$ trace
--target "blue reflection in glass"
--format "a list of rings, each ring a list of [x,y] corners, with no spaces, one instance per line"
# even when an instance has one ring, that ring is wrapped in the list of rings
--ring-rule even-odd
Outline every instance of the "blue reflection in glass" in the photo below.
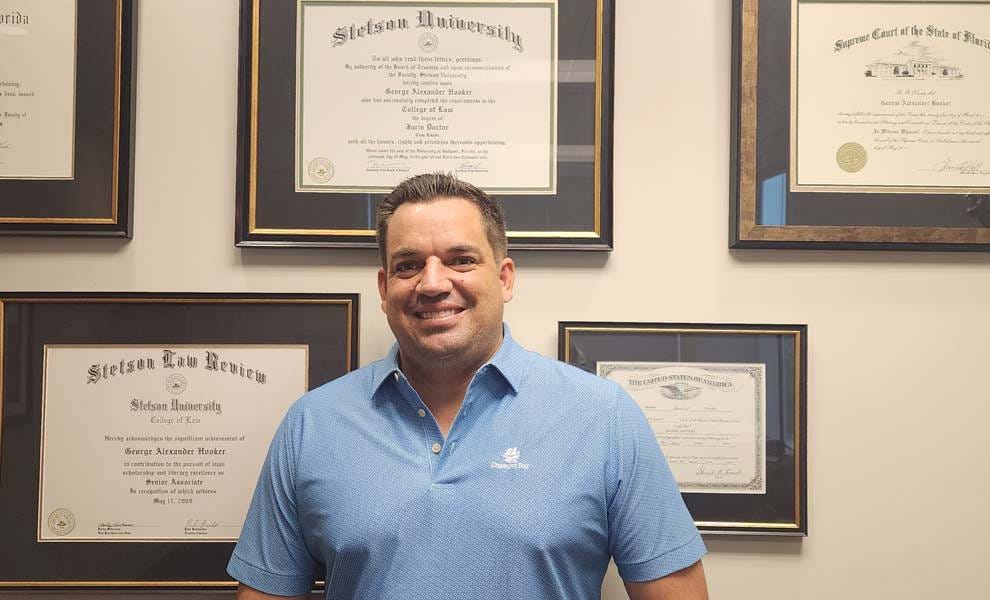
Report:
[[[759,207],[758,224],[772,226],[786,225],[786,206],[787,196],[786,173],[780,173],[763,181],[761,187]]]

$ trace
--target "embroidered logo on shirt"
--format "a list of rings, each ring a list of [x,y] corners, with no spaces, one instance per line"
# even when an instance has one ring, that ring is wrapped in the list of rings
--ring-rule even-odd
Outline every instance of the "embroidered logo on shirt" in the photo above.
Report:
[[[502,455],[502,462],[492,461],[490,465],[492,469],[529,469],[529,463],[520,463],[519,460],[521,455],[517,447],[509,447]]]

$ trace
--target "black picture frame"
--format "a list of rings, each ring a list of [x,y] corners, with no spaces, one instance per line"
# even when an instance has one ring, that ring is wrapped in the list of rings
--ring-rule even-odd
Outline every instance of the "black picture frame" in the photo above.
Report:
[[[294,186],[296,3],[282,0],[241,0],[235,244],[240,247],[330,247],[375,248],[374,211],[384,195],[379,193],[328,193],[296,192]],[[559,43],[557,194],[551,195],[501,196],[508,226],[509,249],[612,250],[612,140],[614,36],[614,0],[560,0],[558,5]]]
[[[807,325],[718,324],[562,321],[558,323],[558,359],[595,374],[597,361],[681,362],[688,363],[762,363],[766,365],[766,493],[681,493],[700,531],[706,534],[731,534],[779,536],[804,536],[808,535],[807,475]]]
[[[357,367],[358,356],[358,294],[84,293],[0,293],[0,505],[0,555],[0,587],[38,590],[54,588],[234,588],[237,584],[225,572],[234,542],[130,542],[118,540],[46,543],[38,541],[44,347],[50,344],[306,344],[309,349],[308,383],[310,390]]]
[[[74,178],[68,180],[0,179],[0,236],[73,236],[131,238],[133,218],[133,165],[135,92],[133,84],[136,54],[136,29],[137,9],[135,0],[89,0],[77,3]]]
[[[918,193],[899,191],[844,192],[789,189],[788,182],[791,152],[790,129],[793,78],[791,65],[792,15],[796,0],[733,0],[732,33],[733,38],[730,179],[729,247],[735,249],[786,249],[990,251],[990,195],[966,192]],[[896,3],[889,3],[893,22],[897,20]]]

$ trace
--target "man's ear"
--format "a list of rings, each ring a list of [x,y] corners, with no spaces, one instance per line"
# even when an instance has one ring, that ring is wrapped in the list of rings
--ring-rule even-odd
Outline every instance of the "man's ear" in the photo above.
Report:
[[[499,274],[502,290],[503,302],[506,303],[512,299],[514,282],[516,272],[514,262],[511,258],[507,257],[500,262]]]
[[[377,282],[381,302],[380,306],[384,313],[386,309],[387,275],[384,268],[378,269]]]

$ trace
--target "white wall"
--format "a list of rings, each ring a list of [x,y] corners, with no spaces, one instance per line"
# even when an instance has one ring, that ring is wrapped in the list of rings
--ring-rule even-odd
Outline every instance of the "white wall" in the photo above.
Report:
[[[984,382],[990,326],[990,256],[975,254],[863,252],[728,252],[730,0],[664,1],[618,0],[615,105],[615,251],[608,256],[570,253],[516,253],[520,274],[506,317],[520,343],[555,357],[557,320],[611,320],[809,324],[809,482],[810,536],[804,540],[710,539],[706,564],[712,597],[750,600],[860,598],[977,598],[987,593],[982,572],[990,523],[984,504],[990,497],[984,422],[990,421],[990,392]],[[237,39],[236,0],[142,0],[138,38],[134,241],[0,238],[0,291],[134,291],[361,292],[361,364],[383,353],[393,341],[376,303],[374,251],[236,249],[233,245]],[[625,598],[620,582],[611,574],[605,584],[606,599]],[[666,63],[666,71],[656,72],[652,58],[683,57]]]

